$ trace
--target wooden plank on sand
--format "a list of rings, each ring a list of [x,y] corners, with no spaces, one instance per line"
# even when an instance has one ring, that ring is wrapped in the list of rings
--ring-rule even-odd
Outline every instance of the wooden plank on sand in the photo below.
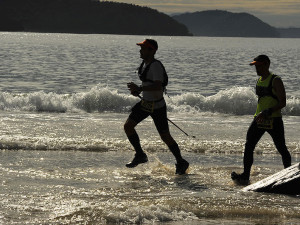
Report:
[[[298,163],[294,165],[285,169],[266,178],[262,180],[248,186],[241,190],[245,191],[266,192],[293,195],[300,195],[300,163]]]

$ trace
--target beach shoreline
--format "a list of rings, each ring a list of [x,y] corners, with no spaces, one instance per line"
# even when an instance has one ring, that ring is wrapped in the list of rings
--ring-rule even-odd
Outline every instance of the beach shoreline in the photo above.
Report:
[[[59,224],[69,223],[84,224],[89,221],[92,225],[96,223],[105,224],[132,223],[146,223],[151,222],[176,225],[184,221],[192,225],[197,223],[212,224],[220,223],[225,224],[253,224],[257,222],[265,224],[278,223],[282,224],[293,223],[299,218],[298,214],[299,208],[298,203],[299,197],[259,193],[245,193],[241,192],[242,187],[234,185],[230,177],[230,171],[235,170],[241,170],[242,155],[205,154],[182,152],[191,165],[188,175],[175,175],[174,161],[170,152],[149,153],[149,163],[133,169],[128,169],[123,165],[133,157],[133,152],[125,151],[92,152],[72,151],[20,151],[1,150],[1,196],[3,204],[1,211],[0,221],[5,224]],[[264,155],[263,159],[255,155],[255,164],[252,174],[252,182],[260,180],[282,169],[280,155]],[[277,205],[286,200],[290,204]]]

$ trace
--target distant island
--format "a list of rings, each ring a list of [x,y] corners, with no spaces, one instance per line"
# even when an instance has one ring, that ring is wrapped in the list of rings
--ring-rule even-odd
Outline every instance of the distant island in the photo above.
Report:
[[[280,37],[287,38],[300,38],[300,28],[277,28],[278,32],[280,33]]]
[[[246,13],[234,13],[226,11],[218,10],[209,10],[205,11],[190,13],[186,13],[178,15],[174,15],[173,18],[179,22],[187,26],[189,30],[193,35],[198,36],[230,37],[295,37],[300,37],[300,28],[277,28],[273,27],[254,16],[250,14]]]
[[[0,0],[0,31],[15,31],[38,32],[76,33],[91,33],[114,34],[152,35],[183,36],[191,35],[185,25],[178,22],[171,17],[165,14],[151,8],[138,6],[130,4],[103,1],[89,0]]]
[[[217,10],[210,10],[206,11],[191,13],[187,13],[172,17],[181,23],[185,24],[192,33],[197,36],[209,36],[232,37],[280,37],[279,32],[274,28],[260,20],[252,15],[245,13],[233,13],[225,11]]]

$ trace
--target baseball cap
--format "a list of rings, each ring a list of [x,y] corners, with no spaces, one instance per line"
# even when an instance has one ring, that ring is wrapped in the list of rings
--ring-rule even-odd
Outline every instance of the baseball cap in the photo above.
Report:
[[[143,42],[137,43],[137,45],[142,46],[143,46],[153,49],[153,50],[157,50],[158,49],[158,45],[156,41],[152,39],[145,39]]]
[[[270,65],[270,60],[268,56],[266,55],[260,55],[255,58],[254,59],[250,64],[251,66],[254,65],[261,65],[265,62],[269,63]]]

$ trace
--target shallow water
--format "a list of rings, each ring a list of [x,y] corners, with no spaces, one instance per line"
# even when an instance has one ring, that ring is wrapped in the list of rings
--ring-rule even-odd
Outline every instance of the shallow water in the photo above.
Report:
[[[123,165],[132,158],[132,153],[121,151],[96,152],[60,151],[1,151],[1,200],[2,204],[0,217],[3,224],[60,224],[133,223],[137,224],[144,223],[168,222],[172,224],[181,223],[185,221],[189,224],[242,224],[297,224],[299,219],[299,197],[259,193],[246,193],[241,191],[241,186],[233,185],[229,175],[232,170],[240,170],[241,155],[231,155],[184,153],[185,157],[191,164],[189,174],[181,176],[175,174],[174,160],[169,152],[149,153],[149,163],[130,170]],[[281,169],[279,157],[264,155],[262,159],[257,158],[255,168],[252,174],[252,182],[259,180]]]
[[[0,33],[0,126],[0,199],[0,224],[192,224],[299,224],[299,197],[261,193],[241,192],[242,187],[233,184],[229,176],[232,171],[242,171],[242,157],[246,133],[254,114],[257,101],[253,88],[257,78],[254,71],[248,64],[257,54],[266,53],[272,58],[272,70],[283,77],[287,92],[287,107],[283,110],[287,145],[292,155],[293,163],[299,162],[300,105],[299,78],[299,39],[218,38],[198,37],[155,37],[159,43],[158,57],[165,65],[169,75],[168,93],[170,98],[166,97],[168,108],[168,117],[189,134],[189,138],[170,123],[171,133],[180,146],[183,155],[191,164],[188,175],[180,176],[175,175],[174,158],[159,138],[152,121],[148,119],[137,127],[143,148],[149,154],[149,163],[130,170],[124,166],[133,156],[133,151],[123,131],[123,125],[131,108],[138,100],[127,93],[126,83],[131,80],[139,82],[134,72],[140,63],[138,48],[135,44],[146,37],[140,36],[53,34],[21,33]],[[266,134],[256,147],[254,167],[251,176],[252,182],[258,181],[282,169],[282,163],[270,137]]]

